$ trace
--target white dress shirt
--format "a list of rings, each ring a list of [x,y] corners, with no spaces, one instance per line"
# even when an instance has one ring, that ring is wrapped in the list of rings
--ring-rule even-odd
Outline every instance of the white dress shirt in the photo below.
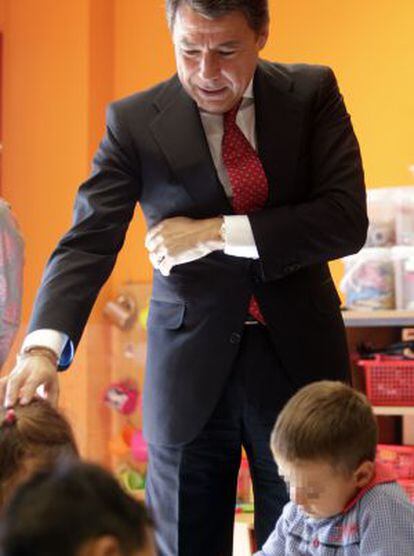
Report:
[[[224,252],[229,255],[256,259],[259,257],[252,231],[249,219],[246,215],[233,215],[231,216],[224,216],[225,224],[225,247]],[[232,194],[231,185],[222,158],[221,148],[223,133],[223,116],[220,114],[212,114],[204,111],[200,111],[200,115],[209,146],[213,161],[220,181],[227,195],[231,200]],[[236,123],[254,149],[257,150],[256,130],[255,121],[255,109],[253,93],[253,82],[251,81],[244,94],[242,102],[236,118]]]
[[[225,245],[224,252],[229,255],[255,259],[259,257],[248,216],[244,215],[224,216],[225,226]],[[223,115],[199,111],[213,161],[219,178],[227,195],[231,200],[232,194],[231,185],[222,159],[221,148],[223,133]],[[257,150],[257,146],[255,122],[255,110],[253,92],[253,85],[252,80],[246,89],[236,120],[237,124],[254,149]],[[28,334],[24,340],[22,350],[32,345],[50,347],[60,357],[64,349],[68,344],[69,337],[65,333],[50,329],[39,329]]]

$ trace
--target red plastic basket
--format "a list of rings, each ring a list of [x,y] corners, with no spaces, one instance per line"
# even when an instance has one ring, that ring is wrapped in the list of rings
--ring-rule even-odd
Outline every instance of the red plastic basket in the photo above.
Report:
[[[377,356],[373,359],[359,360],[357,365],[365,372],[366,392],[367,396],[373,405],[384,406],[414,406],[414,360],[410,360],[381,355]]]
[[[414,504],[414,480],[404,479],[400,479],[397,481],[407,494],[408,498],[409,498],[410,502]]]
[[[377,446],[377,454],[376,459],[387,467],[388,467],[390,471],[394,472],[398,479],[414,479],[414,446],[388,445],[381,444]]]

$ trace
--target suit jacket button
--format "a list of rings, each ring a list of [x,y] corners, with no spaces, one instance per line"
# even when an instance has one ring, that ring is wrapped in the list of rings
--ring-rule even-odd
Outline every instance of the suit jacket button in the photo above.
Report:
[[[233,344],[239,344],[241,340],[241,335],[237,333],[232,333],[230,337],[230,343]]]

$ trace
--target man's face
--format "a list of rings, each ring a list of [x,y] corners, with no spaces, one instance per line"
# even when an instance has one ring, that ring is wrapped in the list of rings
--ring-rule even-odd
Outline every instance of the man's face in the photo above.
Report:
[[[214,113],[224,113],[233,107],[242,97],[245,90],[253,76],[257,63],[259,52],[265,45],[268,35],[267,26],[258,34],[249,27],[246,17],[241,11],[235,11],[221,17],[210,19],[194,11],[187,4],[181,4],[177,11],[172,35],[174,44],[178,76],[184,88],[201,109]]]

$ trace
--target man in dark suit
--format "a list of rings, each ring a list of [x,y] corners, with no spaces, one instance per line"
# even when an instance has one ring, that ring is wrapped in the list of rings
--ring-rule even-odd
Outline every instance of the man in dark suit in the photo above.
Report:
[[[308,382],[325,378],[347,380],[348,356],[338,297],[326,262],[356,251],[364,244],[367,226],[364,180],[358,144],[332,70],[318,66],[271,64],[257,58],[268,37],[268,8],[266,0],[167,0],[167,13],[174,43],[178,75],[151,89],[111,104],[108,111],[107,131],[94,160],[93,174],[78,190],[73,228],[62,238],[48,265],[17,366],[2,386],[8,406],[33,396],[36,386],[43,383],[53,402],[58,392],[55,364],[61,369],[68,367],[98,291],[111,272],[137,201],[141,204],[148,226],[146,245],[154,268],[153,289],[148,322],[148,353],[144,400],[144,427],[149,446],[147,497],[157,519],[159,548],[162,555],[215,556],[230,555],[237,479],[242,445],[249,459],[255,498],[255,528],[259,547],[265,540],[288,497],[269,450],[269,436],[277,414],[291,394]]]

